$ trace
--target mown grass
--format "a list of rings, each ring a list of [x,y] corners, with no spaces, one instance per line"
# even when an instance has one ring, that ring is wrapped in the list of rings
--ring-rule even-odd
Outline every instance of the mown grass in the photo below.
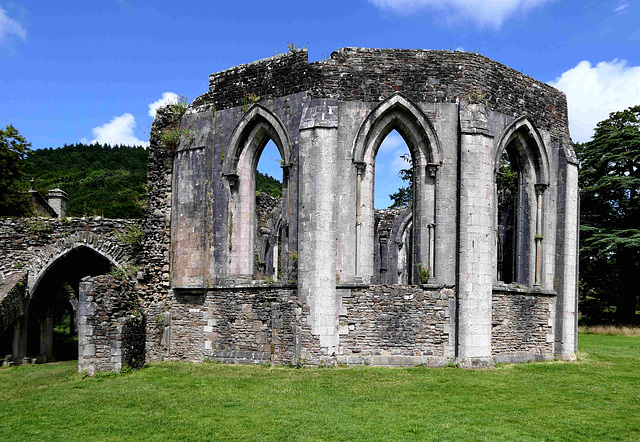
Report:
[[[577,363],[551,362],[501,366],[489,370],[435,369],[420,367],[402,369],[348,368],[301,369],[210,364],[160,363],[138,372],[114,377],[82,379],[76,372],[75,362],[52,365],[10,367],[0,370],[0,436],[4,440],[412,440],[640,440],[640,337],[582,334],[580,338],[581,357]]]

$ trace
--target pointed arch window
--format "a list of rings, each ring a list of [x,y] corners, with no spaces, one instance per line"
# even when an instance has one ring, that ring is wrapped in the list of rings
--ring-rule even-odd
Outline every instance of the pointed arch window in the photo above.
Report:
[[[281,217],[288,221],[291,205],[288,188],[290,160],[290,142],[284,126],[276,115],[262,106],[255,104],[245,115],[236,128],[231,138],[230,148],[223,162],[223,175],[227,180],[230,192],[230,201],[228,225],[229,245],[228,276],[244,279],[254,279],[259,268],[256,264],[262,260],[265,254],[258,237],[261,233],[256,214],[256,172],[258,163],[267,143],[272,141],[280,155],[280,161],[283,172]],[[283,226],[277,225],[280,232],[278,242],[287,244],[286,221]],[[273,242],[269,238],[266,243]],[[264,229],[269,228],[265,223]]]
[[[542,286],[543,259],[542,248],[544,238],[542,229],[545,203],[543,197],[548,184],[548,158],[545,146],[538,132],[528,119],[523,117],[517,120],[507,128],[500,139],[496,149],[494,202],[495,212],[495,276],[497,281],[508,283],[518,283],[529,286]]]
[[[436,170],[440,161],[439,144],[434,130],[426,115],[412,102],[400,94],[395,94],[373,109],[361,126],[354,143],[353,159],[357,174],[355,235],[356,239],[356,276],[369,283],[374,277],[374,240],[375,236],[374,199],[375,160],[381,144],[390,132],[394,130],[404,139],[411,155],[411,161],[413,166],[412,239],[411,259],[413,270],[410,274],[417,275],[417,265],[430,268],[431,276],[435,275],[436,265],[434,260],[435,238],[435,196]],[[420,283],[413,275],[411,283]]]

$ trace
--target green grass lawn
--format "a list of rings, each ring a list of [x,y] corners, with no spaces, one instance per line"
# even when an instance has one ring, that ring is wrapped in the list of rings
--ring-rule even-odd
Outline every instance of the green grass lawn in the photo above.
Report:
[[[537,363],[501,366],[484,370],[414,368],[392,369],[366,367],[303,369],[212,364],[158,363],[138,372],[106,378],[82,378],[76,371],[76,362],[0,368],[0,440],[17,440],[461,440],[640,440],[640,337],[581,334],[579,363]]]

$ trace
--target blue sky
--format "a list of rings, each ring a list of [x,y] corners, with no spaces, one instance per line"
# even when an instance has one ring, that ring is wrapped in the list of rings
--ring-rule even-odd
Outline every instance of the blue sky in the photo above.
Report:
[[[318,60],[345,46],[460,50],[480,53],[566,92],[568,99],[572,135],[575,141],[588,141],[596,123],[613,111],[640,104],[640,0],[575,0],[325,0],[321,2],[287,1],[167,1],[105,0],[94,2],[69,0],[60,2],[0,0],[0,128],[12,123],[36,148],[53,147],[83,141],[146,144],[153,113],[149,106],[179,94],[192,99],[207,90],[208,74],[287,51],[287,41],[308,48],[310,61]],[[384,151],[395,154],[397,141],[392,136]],[[392,158],[383,162],[391,170]]]

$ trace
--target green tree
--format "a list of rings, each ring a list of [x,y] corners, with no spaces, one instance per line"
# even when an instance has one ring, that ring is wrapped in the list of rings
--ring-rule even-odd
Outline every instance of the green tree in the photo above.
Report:
[[[31,144],[26,141],[12,125],[7,125],[4,130],[0,130],[0,216],[23,216],[28,215],[31,211],[29,196],[20,185],[19,180],[24,174],[24,160],[31,151],[30,148]]]
[[[579,178],[581,190],[580,290],[581,311],[586,322],[597,322],[610,320],[626,324],[636,323],[640,285],[640,104],[623,111],[611,113],[608,118],[597,125],[593,139],[587,143],[575,145],[581,167]]]
[[[35,179],[36,189],[44,196],[51,188],[58,187],[68,193],[67,215],[72,217],[100,215],[110,218],[140,218],[144,216],[146,193],[148,151],[141,146],[112,146],[96,144],[73,144],[54,149],[50,148],[34,150],[25,162],[25,173]]]
[[[410,154],[404,154],[400,156],[410,165],[405,169],[401,169],[398,173],[399,177],[405,182],[407,182],[406,186],[399,188],[397,192],[390,194],[389,197],[393,202],[390,208],[402,207],[411,205],[413,198],[413,174],[412,159]]]

